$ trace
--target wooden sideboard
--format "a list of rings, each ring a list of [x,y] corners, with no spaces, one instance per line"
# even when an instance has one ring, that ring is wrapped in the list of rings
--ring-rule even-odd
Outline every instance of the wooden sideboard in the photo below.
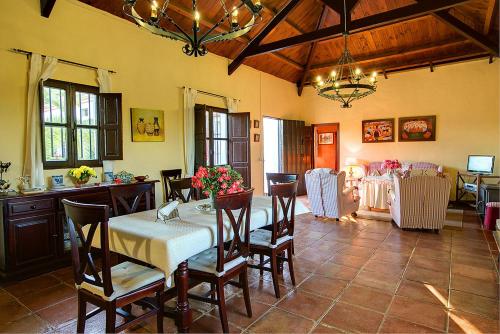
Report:
[[[71,263],[69,237],[66,224],[64,208],[60,200],[65,199],[84,203],[112,205],[108,187],[126,187],[130,185],[122,184],[120,185],[110,185],[90,186],[79,188],[72,188],[61,190],[51,190],[43,193],[30,195],[10,194],[0,196],[0,276],[4,279],[15,279],[24,278],[53,270],[57,268]],[[146,181],[145,183],[151,184],[152,192],[151,204],[153,209],[155,204],[155,181]],[[145,203],[144,198],[138,210],[145,210]]]

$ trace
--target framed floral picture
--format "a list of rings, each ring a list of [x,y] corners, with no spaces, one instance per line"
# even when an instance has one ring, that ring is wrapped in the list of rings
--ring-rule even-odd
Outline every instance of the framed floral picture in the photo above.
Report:
[[[132,142],[161,142],[165,141],[164,113],[163,110],[156,110],[137,108],[131,108],[131,122]]]
[[[414,141],[436,141],[436,116],[425,116],[405,117],[399,118],[398,122],[399,128],[398,130],[399,134],[399,141],[403,142]]]
[[[319,133],[318,136],[318,144],[322,145],[329,144],[333,144],[334,142],[334,136],[333,132],[328,132],[324,133]]]
[[[394,118],[390,119],[362,120],[362,143],[395,142],[394,127]]]

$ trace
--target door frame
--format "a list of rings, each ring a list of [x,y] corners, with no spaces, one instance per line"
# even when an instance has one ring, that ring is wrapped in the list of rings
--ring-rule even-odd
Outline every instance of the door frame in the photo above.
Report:
[[[340,123],[338,122],[332,122],[328,123],[323,123],[311,124],[311,125],[313,129],[313,137],[314,135],[313,143],[314,141],[313,148],[312,163],[312,167],[315,168],[315,159],[317,152],[317,138],[316,133],[317,127],[322,126],[331,126],[335,125],[337,128],[337,132],[336,153],[336,159],[335,164],[338,170],[340,170]]]

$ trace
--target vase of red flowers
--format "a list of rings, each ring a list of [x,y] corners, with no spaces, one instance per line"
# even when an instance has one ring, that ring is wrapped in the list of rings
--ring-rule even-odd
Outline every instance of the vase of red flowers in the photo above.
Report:
[[[211,208],[215,209],[215,198],[220,195],[236,193],[244,190],[242,186],[243,180],[241,174],[234,170],[230,166],[208,167],[200,166],[198,170],[192,178],[192,186],[197,189],[200,189],[205,196],[210,197],[211,201]]]
[[[386,169],[388,177],[389,176],[393,176],[396,171],[401,168],[401,163],[396,159],[394,160],[385,160],[382,166],[383,169]]]

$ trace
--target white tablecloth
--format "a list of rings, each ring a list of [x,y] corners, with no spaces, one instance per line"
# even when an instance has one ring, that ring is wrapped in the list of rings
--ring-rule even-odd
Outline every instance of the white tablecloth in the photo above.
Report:
[[[209,202],[205,201],[194,201],[178,206],[180,220],[175,219],[165,223],[156,221],[157,210],[152,210],[111,218],[109,222],[109,244],[110,250],[139,260],[153,265],[164,271],[167,278],[171,276],[179,264],[192,256],[216,245],[216,215],[204,213],[197,210],[195,206]],[[272,223],[272,214],[271,197],[255,196],[252,203],[251,222],[250,230],[253,230]],[[295,215],[310,212],[300,201],[296,201]],[[224,239],[229,241],[233,236],[227,233],[230,224],[225,215],[225,228]],[[100,247],[100,238],[97,230],[93,240],[93,247]],[[237,220],[237,211],[234,216]],[[170,282],[166,282],[169,287]]]
[[[364,178],[361,185],[360,197],[360,205],[367,207],[381,209],[388,209],[389,207],[387,203],[389,198],[388,191],[390,190],[393,183],[392,177],[384,176],[369,176]]]

